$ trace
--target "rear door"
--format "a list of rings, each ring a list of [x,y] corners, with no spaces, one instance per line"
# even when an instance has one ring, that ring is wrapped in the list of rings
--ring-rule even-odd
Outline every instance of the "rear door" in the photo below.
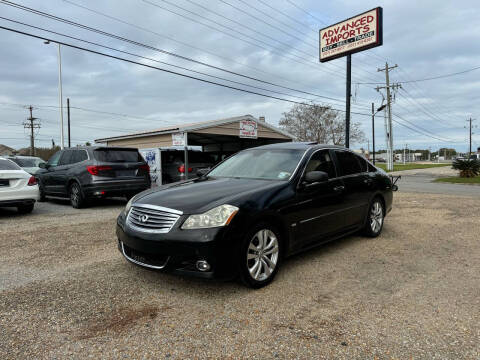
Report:
[[[141,181],[145,181],[149,176],[149,170],[148,166],[137,149],[123,148],[100,148],[93,151],[93,155],[99,169],[98,174],[101,180],[123,182],[128,181],[132,182]]]
[[[347,150],[335,150],[335,153],[338,166],[344,186],[344,207],[343,212],[344,216],[344,224],[346,228],[358,226],[364,222],[368,205],[369,191],[366,185],[364,171],[357,155]]]

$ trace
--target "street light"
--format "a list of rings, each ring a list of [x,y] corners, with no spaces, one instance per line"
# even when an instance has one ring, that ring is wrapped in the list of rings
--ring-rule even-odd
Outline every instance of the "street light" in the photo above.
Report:
[[[59,100],[60,112],[61,134],[61,148],[63,151],[64,147],[64,134],[63,113],[63,105],[62,84],[62,80],[61,59],[61,47],[59,43],[57,43],[58,45],[58,66],[59,88]],[[50,44],[50,40],[46,40],[43,44]]]
[[[373,102],[372,104],[372,144],[373,150],[372,148],[373,154],[373,163],[375,166],[375,135],[374,120],[376,113],[380,112],[381,110],[385,109],[386,105],[387,104],[385,104],[381,106],[375,111],[375,107]]]

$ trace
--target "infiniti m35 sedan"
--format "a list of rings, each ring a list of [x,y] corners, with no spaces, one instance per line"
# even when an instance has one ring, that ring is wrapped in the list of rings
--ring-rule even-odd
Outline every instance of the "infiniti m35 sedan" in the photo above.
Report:
[[[225,160],[209,171],[197,174],[198,178],[145,191],[132,198],[117,219],[118,248],[127,260],[143,267],[205,277],[232,278],[239,276],[246,285],[256,289],[271,282],[285,257],[323,243],[360,231],[367,236],[376,237],[381,233],[386,215],[392,208],[392,192],[395,187],[384,171],[377,168],[362,157],[343,147],[306,143],[283,143],[263,146],[242,151]]]

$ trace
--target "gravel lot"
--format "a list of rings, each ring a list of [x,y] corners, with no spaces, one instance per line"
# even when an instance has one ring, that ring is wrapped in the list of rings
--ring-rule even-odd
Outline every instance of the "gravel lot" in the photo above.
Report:
[[[444,195],[396,193],[394,209],[386,221],[383,235],[375,239],[352,236],[287,260],[273,284],[254,292],[235,282],[216,282],[185,278],[145,270],[127,263],[117,252],[113,221],[125,202],[115,201],[85,210],[76,210],[61,202],[40,204],[32,215],[20,216],[11,211],[0,210],[0,359],[43,358],[214,358],[427,359],[480,359],[480,217],[474,212],[480,208],[480,198],[456,197]]]

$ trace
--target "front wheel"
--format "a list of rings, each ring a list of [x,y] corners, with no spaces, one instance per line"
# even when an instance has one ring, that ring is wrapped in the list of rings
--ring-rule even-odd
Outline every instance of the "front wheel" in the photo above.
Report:
[[[384,221],[385,211],[383,203],[380,198],[376,197],[373,200],[370,206],[364,230],[365,235],[372,237],[377,237],[381,232],[383,228]]]
[[[254,288],[260,288],[270,283],[275,276],[279,268],[281,257],[281,248],[282,244],[279,231],[274,227],[268,224],[263,223],[254,227],[244,240],[241,249],[239,257],[240,273],[242,281],[248,286]]]

